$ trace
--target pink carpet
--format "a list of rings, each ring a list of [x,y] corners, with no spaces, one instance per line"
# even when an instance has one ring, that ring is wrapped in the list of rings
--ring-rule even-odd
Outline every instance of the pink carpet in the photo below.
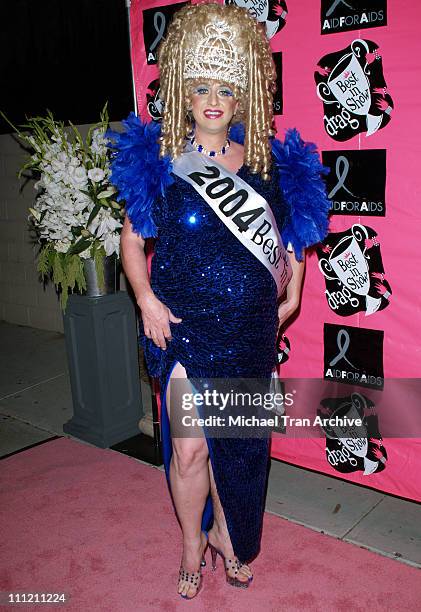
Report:
[[[61,437],[5,459],[0,462],[2,487],[1,521],[3,528],[0,591],[65,592],[71,598],[65,610],[96,611],[191,610],[300,611],[336,612],[421,610],[421,574],[419,570],[294,524],[270,514],[265,513],[261,555],[252,564],[255,578],[249,590],[234,589],[225,583],[220,557],[217,572],[211,573],[209,550],[207,554],[208,565],[204,570],[204,587],[196,600],[186,601],[177,596],[176,587],[181,551],[180,533],[168,495],[164,473],[113,451],[98,449]],[[37,609],[28,605],[15,608]]]

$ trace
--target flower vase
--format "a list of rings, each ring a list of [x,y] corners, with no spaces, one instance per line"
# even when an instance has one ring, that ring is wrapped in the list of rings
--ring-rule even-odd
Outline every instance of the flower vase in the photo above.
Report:
[[[98,276],[95,264],[95,259],[91,258],[84,259],[84,273],[86,281],[86,295],[89,297],[97,297],[118,292],[120,288],[120,272],[119,259],[114,255],[101,257],[101,263],[104,281],[104,284],[102,285]]]

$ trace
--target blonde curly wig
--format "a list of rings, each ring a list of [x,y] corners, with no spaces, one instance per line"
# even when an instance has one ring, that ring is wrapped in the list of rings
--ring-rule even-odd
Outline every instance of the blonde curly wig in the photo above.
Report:
[[[271,151],[269,138],[273,133],[273,94],[275,90],[276,73],[269,44],[264,28],[246,10],[235,5],[226,5],[206,2],[194,5],[186,5],[176,12],[158,51],[158,62],[160,73],[160,92],[165,104],[161,131],[160,148],[161,156],[168,155],[174,160],[182,153],[186,135],[192,129],[192,120],[188,113],[191,91],[199,81],[183,78],[184,59],[185,51],[200,37],[205,38],[205,28],[208,23],[218,19],[228,21],[236,33],[236,45],[246,57],[248,68],[248,84],[247,91],[230,84],[239,105],[235,119],[245,123],[244,162],[253,173],[260,173],[266,181],[269,177],[269,171],[271,164]]]

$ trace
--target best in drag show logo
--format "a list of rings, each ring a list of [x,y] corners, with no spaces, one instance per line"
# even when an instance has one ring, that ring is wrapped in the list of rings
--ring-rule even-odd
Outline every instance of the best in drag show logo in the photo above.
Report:
[[[160,96],[160,84],[159,79],[154,79],[149,85],[146,92],[146,103],[147,111],[149,115],[153,121],[158,121],[162,120],[163,115],[164,103]]]
[[[319,269],[325,278],[326,286],[325,294],[328,304],[332,311],[341,316],[348,316],[362,311],[368,316],[389,306],[392,291],[391,287],[386,279],[380,249],[380,244],[376,232],[370,227],[355,223],[351,228],[343,232],[330,233],[316,249],[319,260]]]
[[[233,4],[246,9],[259,22],[264,23],[268,39],[273,38],[285,25],[287,17],[287,3],[283,0],[225,0],[225,5]]]
[[[362,471],[364,476],[385,470],[387,455],[379,429],[378,417],[375,413],[375,407],[373,402],[362,394],[355,392],[348,396],[339,398],[325,398],[321,400],[317,415],[322,419],[330,421],[336,417],[340,420],[347,420],[350,424],[358,418],[361,418],[361,425],[327,425],[321,426],[326,436],[326,458],[330,465],[337,471],[343,473]]]
[[[382,60],[378,50],[378,45],[372,41],[360,39],[354,39],[349,46],[339,51],[326,55],[320,59],[317,70],[314,74],[317,95],[323,103],[324,115],[323,120],[326,133],[333,139],[337,141],[347,141],[356,134],[365,132],[366,136],[370,136],[387,125],[391,119],[393,104],[391,96],[387,92],[387,87],[383,74]]]

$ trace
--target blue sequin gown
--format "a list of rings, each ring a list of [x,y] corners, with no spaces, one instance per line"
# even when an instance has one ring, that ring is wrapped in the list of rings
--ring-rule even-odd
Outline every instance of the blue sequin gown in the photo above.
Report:
[[[151,285],[155,295],[183,322],[170,324],[172,337],[165,352],[144,336],[141,324],[139,339],[144,349],[150,375],[159,377],[161,392],[161,430],[166,478],[171,493],[169,473],[172,450],[171,434],[165,400],[167,385],[174,366],[179,362],[185,367],[188,378],[269,378],[276,362],[277,304],[277,287],[269,271],[232,234],[193,187],[171,172],[172,167],[168,158],[159,159],[159,126],[143,123],[132,114],[124,123],[126,131],[122,133],[110,132],[115,152],[111,180],[126,203],[126,212],[135,231],[144,237],[157,236],[151,270]],[[327,234],[329,204],[320,174],[328,170],[321,165],[315,145],[302,141],[296,129],[290,129],[283,143],[273,140],[273,161],[270,181],[264,181],[259,174],[253,174],[244,165],[237,174],[270,203],[284,243],[291,241],[298,259],[303,248],[322,240]],[[266,438],[206,438],[217,490],[224,513],[234,552],[242,563],[250,562],[259,552],[268,468],[270,440]],[[212,500],[208,494],[202,518],[202,528],[209,529],[213,521]],[[231,128],[230,138],[242,143],[241,126],[236,138]]]
[[[188,378],[206,377],[221,378],[270,378],[276,360],[277,304],[277,287],[270,272],[233,235],[191,185],[176,176],[175,181],[153,204],[152,215],[158,231],[151,271],[151,285],[155,295],[183,322],[170,324],[172,336],[166,351],[158,350],[151,340],[141,336],[147,361],[157,361],[161,388],[165,390],[174,365],[179,362],[186,368]],[[258,438],[208,438],[207,442],[216,485],[235,553],[242,562],[252,559],[258,552],[261,533],[270,440]],[[274,167],[272,181],[266,182],[243,166],[238,174],[270,203],[279,227],[283,227],[288,211],[282,196]],[[168,482],[172,447],[164,393],[161,393],[161,414],[164,461]],[[212,522],[212,504],[208,497],[202,521],[202,528],[208,529]]]

